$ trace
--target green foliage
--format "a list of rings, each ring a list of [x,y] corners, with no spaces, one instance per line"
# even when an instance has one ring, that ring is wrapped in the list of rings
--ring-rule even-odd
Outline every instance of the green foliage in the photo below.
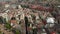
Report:
[[[20,34],[20,31],[19,30],[15,30],[15,34]]]
[[[24,8],[29,8],[29,6],[27,5],[20,5]]]
[[[59,1],[60,3],[60,0],[58,0]]]
[[[10,23],[6,23],[5,26],[7,29],[11,29],[11,27]]]
[[[4,34],[1,32],[0,30],[0,34]]]

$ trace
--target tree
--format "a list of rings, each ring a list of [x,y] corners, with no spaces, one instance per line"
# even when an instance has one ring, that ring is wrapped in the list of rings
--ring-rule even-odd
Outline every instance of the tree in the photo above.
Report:
[[[7,29],[11,29],[11,27],[10,23],[6,23],[5,26]]]
[[[20,31],[19,30],[15,30],[16,33],[14,34],[20,34]]]

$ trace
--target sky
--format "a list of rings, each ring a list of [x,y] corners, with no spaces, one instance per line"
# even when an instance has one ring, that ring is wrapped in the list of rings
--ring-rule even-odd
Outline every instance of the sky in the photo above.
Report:
[[[7,1],[12,1],[10,0],[0,0],[0,2]]]

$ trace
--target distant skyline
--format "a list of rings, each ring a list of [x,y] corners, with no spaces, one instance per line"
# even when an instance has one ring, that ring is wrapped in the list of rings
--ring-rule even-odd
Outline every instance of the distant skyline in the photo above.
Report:
[[[0,2],[9,1],[13,1],[11,0],[0,0]]]

